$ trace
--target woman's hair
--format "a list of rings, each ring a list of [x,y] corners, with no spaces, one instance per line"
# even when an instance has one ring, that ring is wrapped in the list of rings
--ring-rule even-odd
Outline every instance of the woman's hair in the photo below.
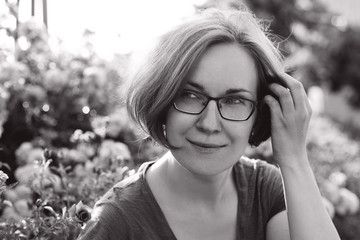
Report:
[[[128,80],[132,82],[127,94],[126,105],[131,118],[137,122],[150,137],[165,147],[170,147],[164,132],[164,126],[168,110],[172,107],[173,102],[186,83],[187,77],[195,63],[210,46],[217,44],[237,44],[247,50],[254,60],[256,65],[259,82],[257,91],[258,101],[262,102],[263,97],[269,93],[268,87],[269,83],[275,81],[277,75],[284,70],[281,55],[271,40],[265,24],[256,18],[253,14],[246,10],[228,10],[224,11],[213,9],[208,9],[194,16],[160,37],[156,45],[130,75]],[[257,108],[257,114],[249,144],[256,146],[270,137],[270,113],[267,104],[259,104]]]

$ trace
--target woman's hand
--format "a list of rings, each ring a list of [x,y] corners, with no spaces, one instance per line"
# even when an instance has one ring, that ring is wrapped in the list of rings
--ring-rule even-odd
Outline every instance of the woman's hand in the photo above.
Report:
[[[285,73],[280,76],[285,86],[275,83],[269,86],[275,97],[267,95],[264,101],[269,105],[271,114],[271,134],[273,151],[274,157],[280,167],[284,184],[287,209],[287,214],[290,233],[290,239],[322,239],[326,240],[333,239],[340,240],[339,236],[323,204],[320,192],[317,186],[316,180],[309,164],[306,151],[306,137],[311,114],[311,108],[304,89],[301,83]]]
[[[283,80],[285,87],[276,83],[271,84],[269,87],[278,100],[270,95],[265,96],[265,101],[269,106],[271,114],[271,138],[274,157],[280,167],[287,166],[294,166],[293,164],[301,164],[301,161],[307,160],[306,149],[306,138],[310,119],[312,111],[304,89],[301,83],[287,74],[284,73],[279,76]],[[295,160],[299,161],[297,163],[293,161]]]

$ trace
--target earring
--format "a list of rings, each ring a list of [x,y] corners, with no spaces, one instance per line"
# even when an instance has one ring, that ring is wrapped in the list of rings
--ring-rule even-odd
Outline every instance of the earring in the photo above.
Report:
[[[255,134],[253,130],[252,130],[249,137],[249,144],[253,147],[255,147],[255,140],[254,137],[255,139]]]
[[[162,126],[163,130],[163,134],[166,140],[167,136],[166,130],[166,126],[164,123]]]

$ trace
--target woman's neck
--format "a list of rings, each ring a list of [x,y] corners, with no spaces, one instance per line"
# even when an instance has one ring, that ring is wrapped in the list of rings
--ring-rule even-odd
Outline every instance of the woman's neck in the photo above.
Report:
[[[149,174],[150,186],[152,177],[157,183],[156,178],[160,182],[164,192],[160,194],[166,194],[169,201],[173,200],[182,205],[189,206],[190,202],[194,206],[204,207],[213,209],[227,201],[227,198],[233,194],[236,193],[234,181],[232,174],[232,168],[216,175],[207,176],[201,175],[195,175],[180,165],[178,161],[169,152],[161,159],[150,168]]]

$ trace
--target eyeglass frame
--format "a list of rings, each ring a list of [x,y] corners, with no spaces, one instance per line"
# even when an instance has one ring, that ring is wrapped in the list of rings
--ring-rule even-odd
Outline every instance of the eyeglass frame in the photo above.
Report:
[[[219,101],[223,99],[227,98],[230,96],[222,97],[212,97],[197,91],[191,90],[186,90],[187,92],[191,92],[199,94],[203,96],[207,99],[205,104],[202,110],[198,113],[193,113],[184,111],[178,108],[175,103],[177,101],[175,100],[173,101],[173,105],[176,110],[183,113],[193,115],[199,115],[204,111],[211,100],[213,100],[216,102],[217,108],[219,112],[221,117],[226,120],[231,121],[246,121],[254,114],[255,110],[260,102],[260,101],[251,100],[243,97],[239,97],[240,99],[248,101],[252,103],[252,108],[250,113],[248,117],[244,119],[240,120],[232,119],[224,117],[220,109],[220,105]]]

